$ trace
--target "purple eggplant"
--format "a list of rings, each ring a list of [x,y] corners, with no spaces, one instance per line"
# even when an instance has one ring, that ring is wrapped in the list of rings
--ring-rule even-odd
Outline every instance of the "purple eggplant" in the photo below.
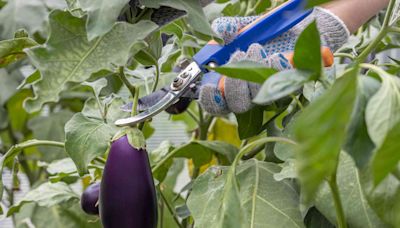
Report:
[[[157,202],[154,184],[148,157],[146,150],[133,148],[130,144],[126,135],[112,142],[111,147],[105,167],[101,183],[100,194],[100,215],[104,228],[155,228],[157,225]]]
[[[95,215],[99,215],[98,200],[99,199],[100,183],[98,182],[87,187],[81,196],[81,208],[84,209],[82,210],[88,214]]]

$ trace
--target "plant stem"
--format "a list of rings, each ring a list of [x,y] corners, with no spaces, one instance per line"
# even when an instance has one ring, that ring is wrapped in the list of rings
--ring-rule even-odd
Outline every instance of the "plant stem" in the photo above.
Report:
[[[389,25],[396,1],[397,0],[390,0],[390,1],[385,17],[382,27],[376,38],[368,45],[356,59],[354,63],[359,64],[363,63],[368,56],[372,51],[374,51],[381,41],[387,34],[390,30],[390,26]]]
[[[254,143],[258,142],[260,141],[264,142],[261,144],[265,145],[266,143],[275,142],[287,143],[288,144],[297,145],[297,143],[287,138],[279,137],[266,137],[253,142],[253,143],[251,143],[242,148],[236,156],[234,162],[233,160],[232,166],[236,167],[239,162],[242,158],[244,156],[252,150],[253,144]]]
[[[34,173],[32,171],[29,166],[29,165],[26,160],[26,157],[23,151],[21,151],[20,159],[20,163],[29,181],[30,185],[32,185],[35,181]],[[10,137],[13,144],[17,144],[18,142],[18,141],[14,135],[14,133],[10,125],[9,125],[7,129],[8,131],[9,137]]]
[[[334,57],[346,58],[350,58],[348,59],[354,60],[354,56],[350,54],[346,53],[336,53],[335,52]]]
[[[193,112],[192,110],[188,109],[186,111],[191,118],[199,125],[200,125],[200,121]]]
[[[130,92],[132,97],[136,96],[135,95],[135,90],[136,90],[135,86],[132,85],[127,78],[124,71],[124,67],[122,66],[120,66],[119,69],[119,74],[118,74],[120,78],[123,83],[128,89]]]
[[[156,71],[156,75],[152,90],[152,92],[155,92],[157,88],[159,81],[160,76],[160,72],[159,65],[157,64],[155,65]]]
[[[0,169],[7,163],[11,161],[21,150],[32,147],[39,146],[47,146],[62,147],[62,149],[65,145],[64,143],[60,142],[44,140],[40,140],[32,139],[34,140],[29,140],[15,145],[10,148],[0,159]]]
[[[131,116],[135,116],[137,113],[137,109],[139,97],[139,87],[136,87],[135,89],[135,93],[133,99],[133,103],[132,107]]]
[[[334,201],[334,202],[336,213],[337,224],[338,228],[347,228],[347,224],[346,221],[342,204],[340,197],[340,195],[336,179],[336,172],[335,172],[332,177],[331,180],[328,181],[328,183],[330,187]]]
[[[167,207],[167,208],[173,217],[174,220],[178,226],[178,227],[183,228],[178,219],[176,216],[176,214],[174,210],[167,200],[163,193],[162,192],[161,188],[159,188],[159,191],[162,199]]]
[[[392,27],[394,28],[390,28],[390,32],[396,33],[400,33],[400,28],[396,27]]]

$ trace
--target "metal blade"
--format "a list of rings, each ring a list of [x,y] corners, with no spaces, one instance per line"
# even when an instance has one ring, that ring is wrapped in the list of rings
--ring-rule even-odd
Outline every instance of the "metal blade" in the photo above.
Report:
[[[195,82],[199,79],[201,72],[201,68],[194,62],[187,66],[187,68],[181,72],[171,85],[170,91],[166,94],[155,104],[141,113],[133,117],[117,120],[114,125],[121,126],[131,126],[152,118],[154,116],[163,111],[179,100],[180,97],[188,91],[191,87],[196,86]],[[151,97],[151,102],[155,101]]]

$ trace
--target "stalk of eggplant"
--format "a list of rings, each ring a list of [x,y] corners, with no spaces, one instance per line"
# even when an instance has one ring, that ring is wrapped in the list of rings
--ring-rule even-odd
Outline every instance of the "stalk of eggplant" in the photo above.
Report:
[[[145,149],[137,149],[130,145],[127,135],[125,135],[112,142],[111,147],[105,167],[101,183],[100,194],[100,215],[104,228],[155,228],[157,225],[157,202],[153,179],[147,153]]]

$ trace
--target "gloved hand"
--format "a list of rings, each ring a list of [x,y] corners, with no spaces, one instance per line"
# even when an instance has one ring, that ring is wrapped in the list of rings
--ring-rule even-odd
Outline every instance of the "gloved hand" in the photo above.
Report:
[[[322,45],[327,47],[334,52],[339,48],[347,41],[350,34],[344,23],[335,15],[328,11],[322,8],[316,7],[312,13],[306,18],[288,31],[263,45],[259,44],[255,44],[251,45],[246,53],[239,51],[235,53],[231,56],[230,62],[248,60],[258,62],[280,71],[293,68],[289,61],[284,54],[293,52],[297,39],[301,33],[313,20],[317,20],[317,24],[321,37]],[[257,94],[261,85],[237,79],[222,76],[214,72],[203,75],[203,85],[200,92],[199,102],[203,109],[214,115],[223,115],[231,112],[238,113],[242,113],[249,110],[253,107],[252,100]],[[254,16],[252,17],[224,17],[216,19],[212,24],[213,30],[224,39],[226,43],[232,42],[240,30],[258,18]]]

